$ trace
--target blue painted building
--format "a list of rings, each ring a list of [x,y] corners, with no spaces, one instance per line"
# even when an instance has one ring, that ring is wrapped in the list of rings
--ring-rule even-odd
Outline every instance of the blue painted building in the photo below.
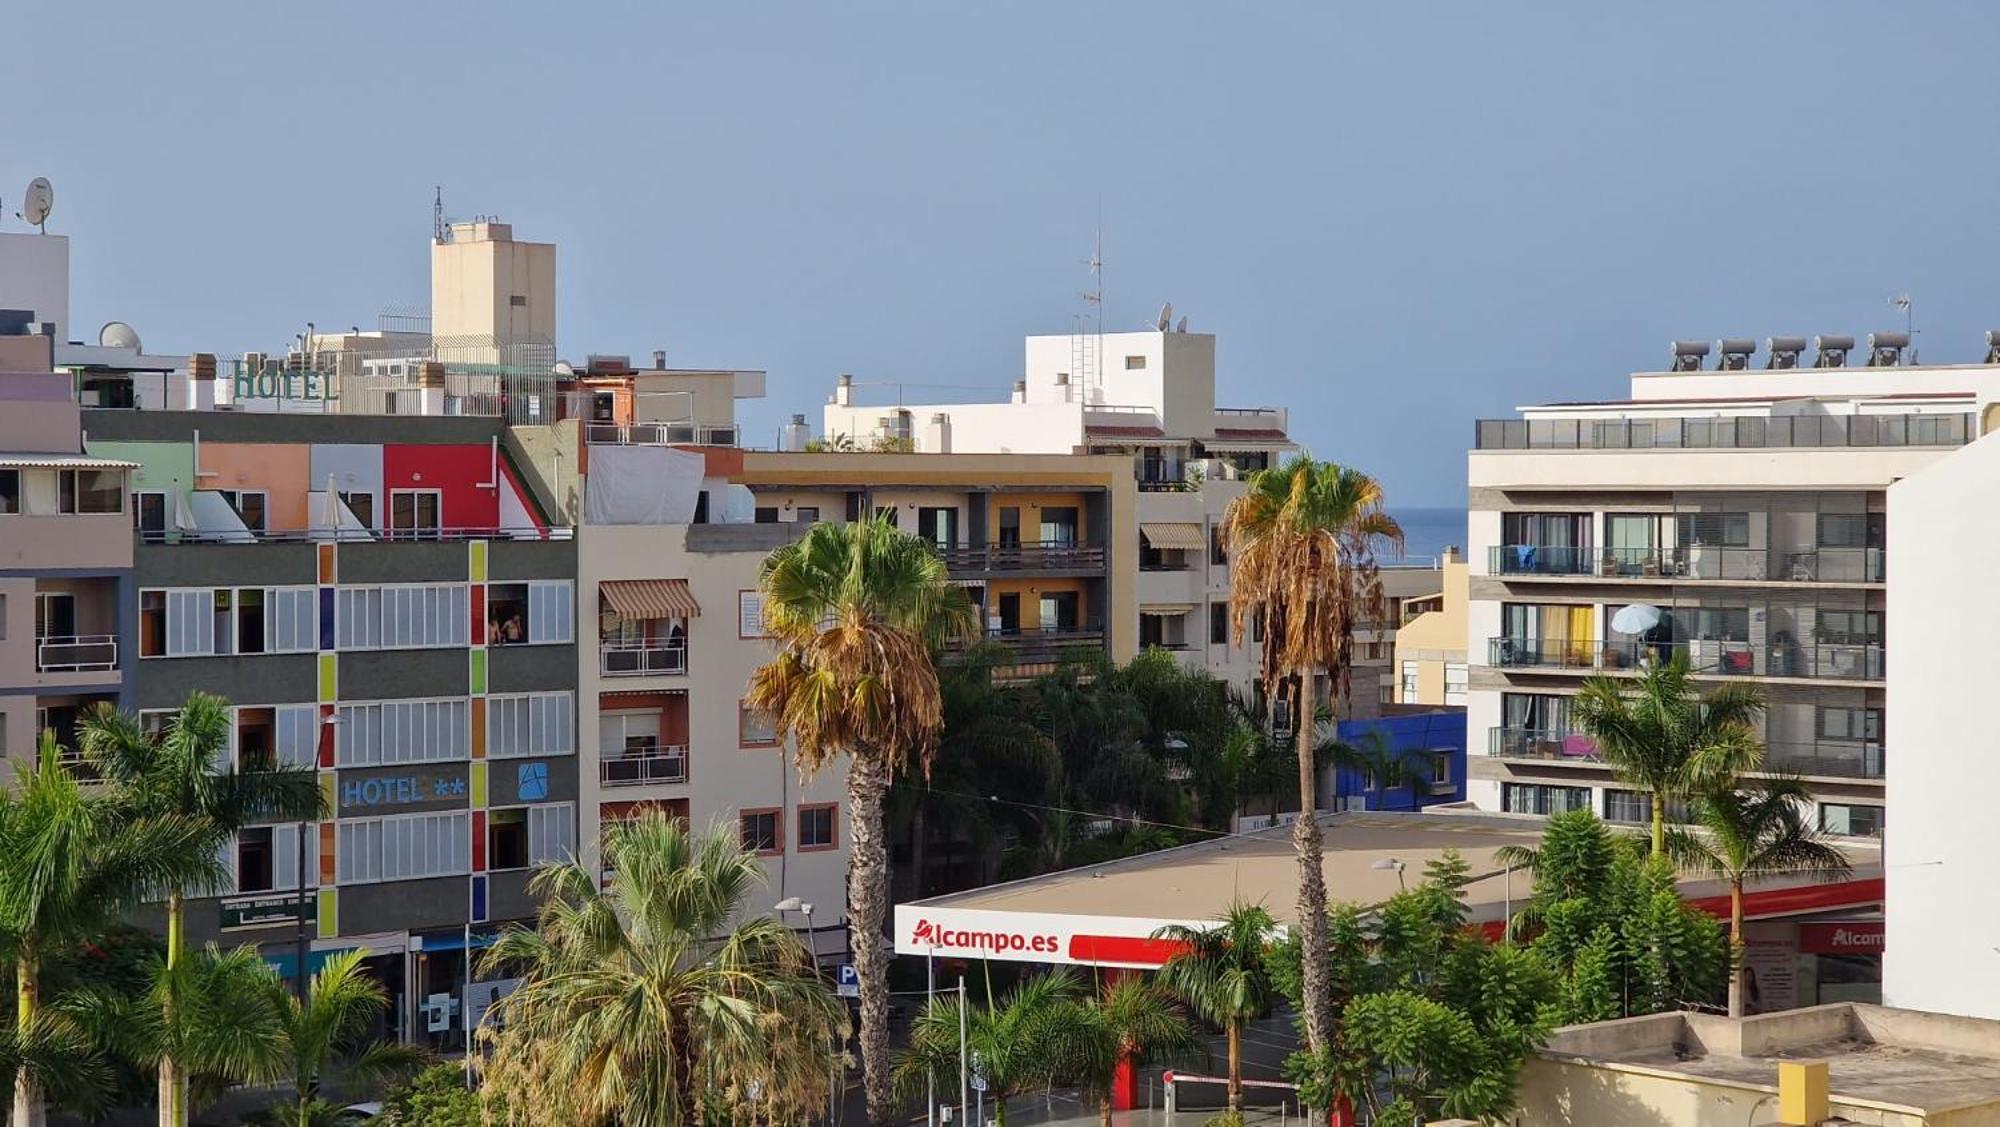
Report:
[[[1415,810],[1432,804],[1460,801],[1465,797],[1467,726],[1464,708],[1443,708],[1426,712],[1343,721],[1338,724],[1339,739],[1375,755],[1373,732],[1381,733],[1380,754],[1402,762],[1408,778],[1396,786],[1385,786],[1388,780],[1372,778],[1375,773],[1359,767],[1337,767],[1332,770],[1333,794],[1329,808],[1337,810]]]

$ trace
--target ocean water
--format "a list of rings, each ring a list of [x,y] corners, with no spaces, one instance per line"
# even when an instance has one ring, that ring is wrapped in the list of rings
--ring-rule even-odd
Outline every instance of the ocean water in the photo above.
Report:
[[[1467,513],[1465,509],[1411,507],[1391,509],[1391,513],[1402,527],[1406,542],[1404,555],[1399,558],[1387,554],[1379,561],[1385,564],[1404,563],[1430,563],[1448,546],[1457,546],[1463,553],[1467,537]]]

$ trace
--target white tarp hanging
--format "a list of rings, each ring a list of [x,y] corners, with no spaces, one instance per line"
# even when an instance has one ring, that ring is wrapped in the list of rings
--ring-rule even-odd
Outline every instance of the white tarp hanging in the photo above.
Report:
[[[703,481],[705,462],[703,454],[657,446],[604,446],[591,446],[585,505],[587,523],[605,525],[634,524],[670,525],[691,523]]]
[[[255,542],[255,538],[231,504],[216,491],[195,491],[191,497],[191,508],[194,524],[194,537],[198,539],[240,543]]]
[[[733,524],[746,524],[755,522],[756,498],[754,492],[744,485],[730,483],[726,484],[722,492],[723,503],[720,523]]]

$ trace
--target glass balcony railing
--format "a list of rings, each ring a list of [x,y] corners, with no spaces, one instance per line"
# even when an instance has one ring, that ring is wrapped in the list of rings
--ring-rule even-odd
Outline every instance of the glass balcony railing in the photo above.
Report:
[[[1971,441],[1978,433],[1971,413],[1832,416],[1813,415],[1728,418],[1688,417],[1629,419],[1482,419],[1475,422],[1475,449],[1483,450],[1733,449],[1958,446]]]
[[[1712,675],[1868,681],[1883,681],[1885,674],[1885,647],[1877,642],[1832,642],[1759,645],[1741,641],[1708,639],[1668,642],[1621,641],[1611,642],[1555,640],[1504,636],[1489,639],[1488,665],[1498,668],[1569,670],[1585,672],[1636,670],[1648,661],[1660,661],[1685,654],[1693,672]]]
[[[686,746],[644,742],[605,752],[600,759],[600,782],[602,786],[612,787],[679,784],[688,782],[689,753]]]
[[[1601,758],[1595,742],[1586,735],[1568,730],[1497,727],[1489,730],[1489,754],[1497,757],[1562,761],[1596,761]]]
[[[1488,559],[1489,575],[1594,576],[1608,578],[1653,578],[1696,581],[1767,581],[1843,583],[1884,583],[1885,550],[1878,548],[1810,548],[1778,549],[1694,546],[1655,548],[1584,548],[1555,545],[1514,545],[1492,546]]]
[[[600,675],[607,677],[629,677],[678,675],[687,673],[687,647],[685,639],[670,641],[608,641],[600,644]]]
[[[1766,771],[1808,776],[1878,780],[1885,778],[1884,748],[1878,743],[1844,743],[1824,742],[1812,743],[1768,742],[1763,766]]]

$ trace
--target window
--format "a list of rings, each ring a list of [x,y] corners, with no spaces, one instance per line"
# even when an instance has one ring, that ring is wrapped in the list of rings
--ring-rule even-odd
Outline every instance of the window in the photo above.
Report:
[[[573,859],[575,851],[575,807],[569,803],[532,806],[528,808],[529,862],[535,865],[562,863]]]
[[[63,470],[58,472],[58,512],[62,514],[110,514],[123,512],[124,483],[121,472],[109,470]]]
[[[1749,547],[1749,513],[1682,513],[1677,516],[1678,543],[1683,546],[1702,545],[1728,547]]]
[[[465,699],[401,700],[339,706],[335,742],[336,764],[341,767],[367,766],[460,760],[470,757],[469,702]]]
[[[342,819],[337,824],[336,875],[337,883],[348,884],[466,874],[471,871],[470,814],[465,811],[365,819]]]
[[[1821,739],[1851,741],[1879,741],[1882,737],[1882,709],[1821,706],[1818,710],[1818,734]]]
[[[997,545],[1003,547],[1018,547],[1022,541],[1020,528],[1021,510],[1016,506],[1001,506],[998,511],[997,532],[998,536]]]
[[[267,891],[273,889],[274,863],[271,827],[246,828],[238,834],[236,849],[235,881],[237,890],[250,892]]]
[[[1590,789],[1586,787],[1507,783],[1502,783],[1502,808],[1504,812],[1540,815],[1550,815],[1589,807],[1591,803]]]
[[[264,617],[263,630],[264,652],[277,653],[313,652],[317,647],[318,621],[316,587],[286,587],[264,589]]]
[[[566,692],[533,694],[493,696],[486,698],[487,722],[487,755],[494,758],[564,755],[574,752],[573,694]]]
[[[1079,543],[1078,509],[1068,506],[1052,506],[1041,509],[1039,535],[1042,543],[1056,546],[1073,547]]]
[[[1628,824],[1642,824],[1650,822],[1650,796],[1633,791],[1612,789],[1605,792],[1604,805],[1604,819],[1608,822]]]
[[[215,654],[216,591],[208,589],[175,589],[164,592],[165,656],[194,656]]]
[[[245,828],[224,848],[222,861],[231,878],[232,891],[244,893],[297,890],[302,868],[310,886],[316,865],[317,825],[307,827],[304,834],[306,849],[305,864],[301,865],[300,845],[301,837],[300,827],[294,824]]]
[[[573,610],[574,600],[571,582],[565,580],[528,583],[529,618],[528,625],[530,643],[571,643],[573,635]]]
[[[509,301],[510,307],[519,308],[524,308],[529,304],[526,295],[515,294],[509,296]]]
[[[260,533],[266,531],[267,521],[268,495],[266,491],[236,490],[218,490],[219,495],[229,504],[250,531]]]
[[[1882,617],[1880,612],[1823,610],[1818,613],[1816,640],[1823,644],[1836,645],[1859,645],[1880,644],[1882,637]]]
[[[739,815],[739,828],[741,845],[744,851],[760,854],[773,854],[782,852],[782,844],[780,824],[780,811],[773,809],[743,810]]]
[[[760,524],[772,524],[779,523],[779,509],[775,506],[757,506],[754,511],[754,522]]]
[[[391,490],[391,533],[393,537],[416,538],[435,538],[442,529],[441,513],[442,505],[441,490]]]
[[[798,506],[795,511],[794,519],[796,523],[807,524],[817,523],[820,519],[820,509],[816,506]]]
[[[1252,643],[1262,643],[1264,635],[1263,613],[1261,609],[1252,610],[1250,617],[1250,639]]]
[[[763,624],[763,597],[759,592],[751,590],[739,591],[739,638],[758,638],[767,636]]]
[[[20,514],[21,510],[21,475],[19,469],[0,469],[0,515]]]
[[[1222,529],[1220,525],[1215,525],[1210,528],[1210,564],[1217,566],[1227,566],[1228,558],[1222,535]]]
[[[373,492],[354,491],[352,492],[339,492],[338,497],[358,523],[365,528],[375,528],[374,511],[374,496]]]
[[[1692,640],[1710,640],[1743,642],[1749,639],[1749,612],[1747,608],[1686,608],[1674,613],[1687,624],[1687,637]]]
[[[1429,781],[1434,786],[1447,786],[1453,783],[1453,752],[1431,752]]]
[[[469,588],[465,583],[371,587],[339,587],[336,593],[336,649],[343,650],[394,648],[461,647],[468,644]]]
[[[1819,808],[1820,829],[1825,833],[1849,836],[1874,836],[1880,834],[1885,824],[1884,808],[1879,806],[1822,803]]]
[[[311,705],[279,706],[274,709],[275,745],[276,761],[279,767],[296,768],[311,768],[317,765],[318,749],[317,708]]]
[[[1124,366],[1126,370],[1145,370],[1147,366],[1147,357],[1140,355],[1125,355],[1124,360]]]
[[[1406,703],[1416,703],[1420,692],[1420,664],[1415,661],[1402,661],[1400,671],[1402,700]]]
[[[704,524],[709,523],[709,490],[702,490],[697,495],[695,511],[693,515],[691,523],[696,524]]]
[[[799,807],[797,813],[798,828],[797,837],[797,850],[801,852],[834,849],[838,847],[837,832],[837,806],[832,803]]]
[[[1209,639],[1212,644],[1221,645],[1227,644],[1229,640],[1229,608],[1228,603],[1210,603],[1209,610]]]
[[[958,510],[953,507],[934,507],[926,506],[918,508],[918,534],[920,538],[940,548],[950,548],[958,544]]]
[[[487,816],[487,868],[492,871],[526,868],[529,864],[528,812],[526,808],[492,809]]]
[[[777,725],[774,717],[768,712],[739,703],[739,747],[770,747],[778,744]]]
[[[1878,547],[1883,543],[1885,529],[1883,513],[1821,513],[1818,518],[1818,546],[1824,548],[1855,548]]]
[[[159,491],[138,491],[133,494],[134,502],[133,514],[135,530],[143,536],[161,536],[167,531],[167,494]]]
[[[1469,685],[1469,670],[1466,663],[1446,663],[1444,670],[1444,704],[1449,705],[1466,705]]]

